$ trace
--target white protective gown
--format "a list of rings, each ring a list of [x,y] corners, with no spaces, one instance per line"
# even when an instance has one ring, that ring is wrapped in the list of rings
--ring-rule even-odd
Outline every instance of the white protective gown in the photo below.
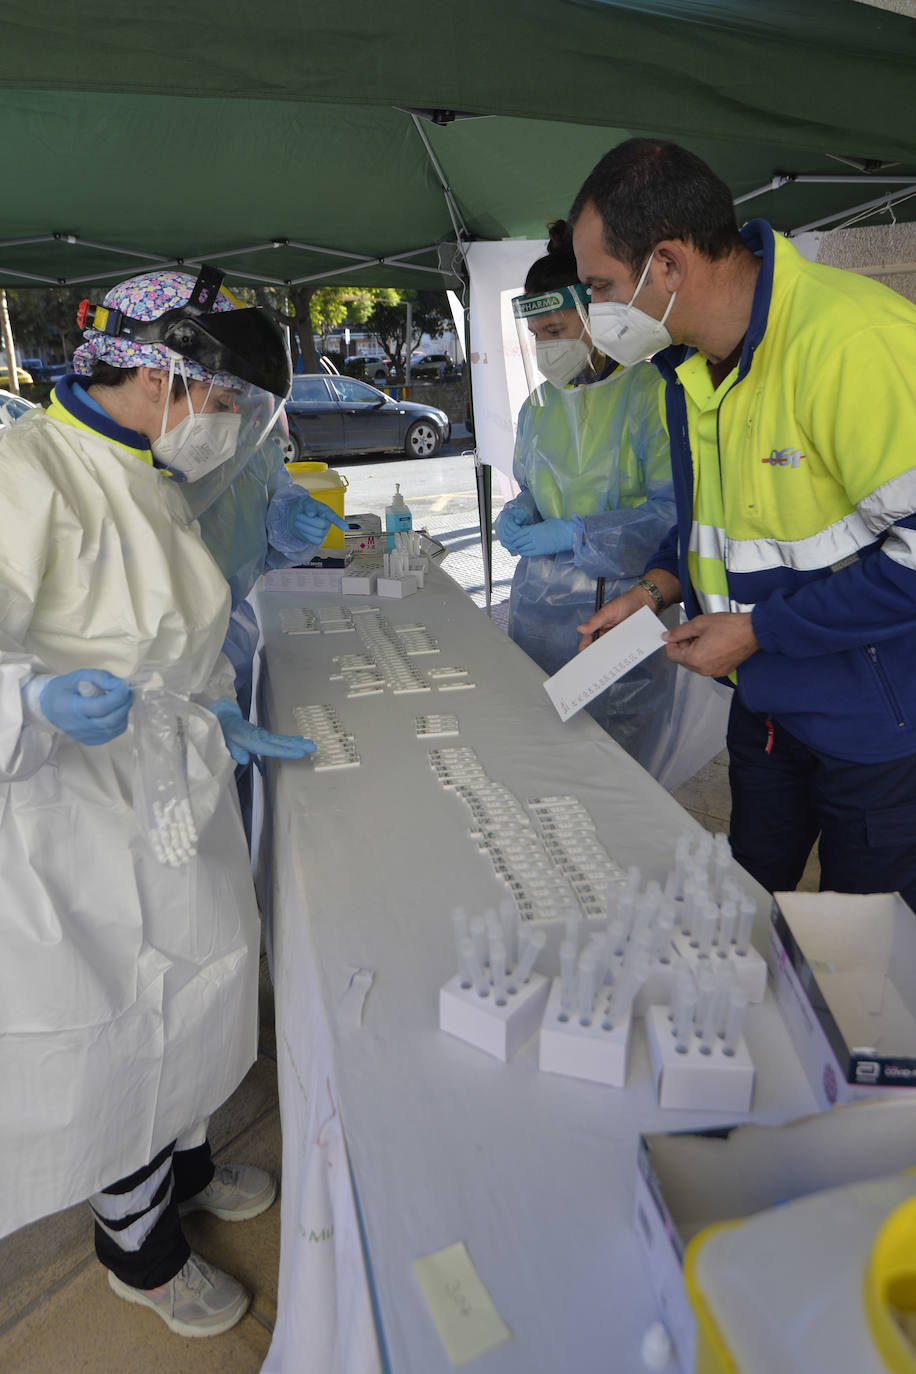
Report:
[[[142,459],[145,442],[70,399],[30,415],[0,435],[0,965],[0,1235],[90,1195],[148,1163],[158,1150],[215,1108],[232,1092],[256,1055],[258,918],[229,755],[216,717],[200,703],[232,694],[232,670],[220,653],[230,610],[229,591],[171,480]],[[189,674],[188,774],[199,835],[198,857],[177,870],[158,864],[133,809],[134,727],[110,743],[88,748],[24,715],[20,686],[29,675],[96,666],[128,679],[144,668],[180,662]]]

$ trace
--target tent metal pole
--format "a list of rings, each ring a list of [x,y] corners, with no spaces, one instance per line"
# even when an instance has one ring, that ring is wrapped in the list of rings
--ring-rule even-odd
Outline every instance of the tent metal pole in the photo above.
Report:
[[[787,233],[790,238],[848,216],[861,216],[870,211],[883,209],[890,210],[894,204],[916,194],[916,181],[911,181],[907,190],[889,194],[871,201],[865,202],[828,215],[794,228]]]
[[[468,237],[468,231],[453,194],[451,187],[424,131],[417,116],[412,114],[411,118],[415,128],[426,150],[427,154],[439,180],[456,236],[459,240]]]
[[[490,617],[492,606],[492,470],[489,464],[482,462],[475,447],[474,454],[476,484],[480,525],[483,566],[486,614]]]

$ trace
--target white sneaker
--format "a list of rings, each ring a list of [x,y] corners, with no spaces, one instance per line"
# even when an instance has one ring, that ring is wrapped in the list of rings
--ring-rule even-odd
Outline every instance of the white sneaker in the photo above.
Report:
[[[128,1286],[108,1270],[108,1280],[112,1290],[126,1301],[145,1306],[156,1312],[173,1332],[189,1337],[206,1337],[218,1335],[230,1329],[242,1319],[252,1298],[238,1281],[192,1253],[185,1265],[168,1283],[149,1291]]]
[[[217,1165],[213,1178],[208,1186],[178,1206],[179,1215],[202,1210],[228,1221],[241,1221],[255,1217],[271,1206],[277,1195],[277,1183],[270,1174],[256,1166],[233,1165]]]

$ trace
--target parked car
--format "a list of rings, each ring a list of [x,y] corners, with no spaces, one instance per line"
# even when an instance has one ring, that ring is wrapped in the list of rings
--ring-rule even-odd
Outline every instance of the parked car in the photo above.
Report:
[[[293,377],[291,398],[285,403],[290,435],[285,455],[287,461],[338,455],[401,451],[409,457],[432,457],[450,436],[451,424],[445,412],[435,407],[407,401],[397,401],[364,382],[350,377],[307,374]]]
[[[349,374],[375,383],[387,381],[391,374],[392,369],[388,359],[380,355],[354,355],[346,360],[346,366]]]
[[[31,385],[33,382],[33,377],[24,367],[17,365],[16,371],[19,385]],[[10,375],[8,367],[4,364],[0,371],[0,389],[5,390],[9,388],[10,380]]]
[[[6,390],[0,389],[0,430],[12,424],[30,409],[35,408],[33,403],[20,396],[14,394]]]
[[[411,378],[419,380],[442,380],[453,375],[455,370],[453,362],[449,356],[441,353],[430,353],[411,359]]]

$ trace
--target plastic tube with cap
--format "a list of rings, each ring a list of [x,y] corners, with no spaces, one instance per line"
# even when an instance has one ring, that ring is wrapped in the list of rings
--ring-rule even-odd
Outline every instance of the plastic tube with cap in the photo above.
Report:
[[[719,922],[719,910],[710,900],[704,907],[699,916],[696,933],[696,941],[699,957],[705,959],[709,959]]]
[[[518,917],[514,902],[507,898],[500,903],[499,910],[499,917],[506,949],[506,957],[510,966],[516,962],[517,956],[517,937]]]
[[[483,916],[472,917],[469,923],[469,933],[474,945],[475,954],[482,968],[487,964],[489,951],[486,924]]]
[[[565,940],[561,943],[560,950],[561,978],[560,1007],[561,1019],[568,1019],[572,1013],[575,1001],[576,947],[571,941]]]
[[[720,912],[720,922],[718,936],[718,954],[724,959],[728,956],[736,927],[738,912],[736,902],[728,898],[722,901]]]
[[[496,1005],[505,1005],[506,999],[506,949],[501,937],[490,941],[490,973]]]
[[[671,942],[674,926],[673,917],[667,912],[663,912],[659,918],[655,930],[656,941],[654,954],[656,959],[663,965],[668,965],[671,961]]]
[[[702,1027],[705,1022],[709,1002],[713,999],[716,987],[716,976],[715,969],[707,962],[698,968],[696,976],[696,984],[697,1002],[695,1014],[698,1029]]]
[[[539,930],[530,933],[525,948],[513,973],[513,991],[528,982],[536,961],[546,943],[546,931]]]
[[[683,898],[683,886],[686,875],[686,867],[690,846],[689,838],[685,835],[680,835],[677,840],[675,848],[675,860],[673,872],[673,896],[677,899]]]
[[[613,1027],[626,1017],[635,997],[649,976],[650,966],[647,958],[643,957],[623,966],[613,986],[605,1023]]]
[[[694,1019],[697,1003],[696,989],[685,987],[677,1008],[674,1024],[674,1033],[677,1043],[677,1053],[687,1054],[692,1040]]]
[[[475,984],[480,968],[479,962],[475,957],[473,941],[467,935],[458,941],[460,984],[462,988],[469,989]]]
[[[748,952],[753,922],[756,912],[756,904],[752,898],[744,894],[739,902],[738,917],[735,931],[734,948],[735,955],[746,956]]]
[[[577,980],[578,1007],[580,1024],[587,1027],[591,1022],[596,984],[596,964],[594,955],[591,950],[586,949],[579,958]]]
[[[722,1050],[725,1055],[733,1056],[736,1052],[742,1033],[749,999],[747,991],[739,982],[730,991]]]

